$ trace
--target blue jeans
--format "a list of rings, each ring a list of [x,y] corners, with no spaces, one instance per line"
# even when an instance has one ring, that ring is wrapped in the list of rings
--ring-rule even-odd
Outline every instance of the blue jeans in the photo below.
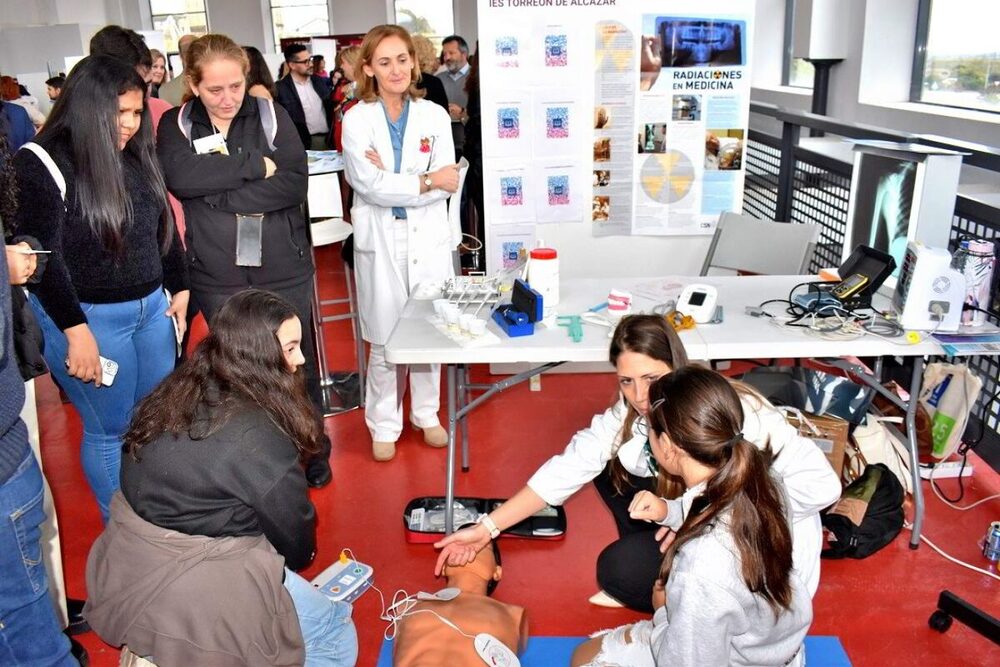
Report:
[[[61,631],[48,590],[48,584],[40,545],[41,525],[44,519],[42,474],[30,448],[24,459],[11,478],[0,486],[0,599],[0,664],[12,667],[24,666],[77,665],[76,660],[71,657],[69,640]]]
[[[80,303],[97,343],[100,355],[118,363],[118,371],[112,385],[99,387],[70,376],[65,366],[68,350],[67,337],[45,312],[35,295],[30,296],[32,306],[43,332],[45,344],[45,357],[52,374],[79,413],[83,424],[81,459],[85,475],[99,506],[103,521],[107,523],[111,496],[120,486],[121,439],[128,426],[134,405],[160,383],[174,368],[176,347],[173,325],[165,313],[169,306],[161,287],[134,301],[104,304]]]
[[[283,587],[289,592],[295,606],[305,644],[305,667],[354,667],[358,656],[358,642],[356,630],[351,618],[352,604],[331,601],[303,578],[286,568]]]

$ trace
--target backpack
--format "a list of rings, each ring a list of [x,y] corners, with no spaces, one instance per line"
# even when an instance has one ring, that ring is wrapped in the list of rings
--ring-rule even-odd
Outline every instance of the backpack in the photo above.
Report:
[[[276,149],[274,142],[277,130],[277,124],[273,100],[256,97],[258,110],[268,147],[273,153]],[[184,136],[190,141],[193,122],[191,118],[192,107],[190,102],[186,102],[182,106],[177,118],[179,128]]]
[[[904,498],[903,487],[893,473],[884,464],[876,463],[867,466],[861,476],[845,488],[840,500],[822,516],[822,524],[831,534],[828,547],[820,555],[825,558],[864,558],[881,549],[894,539],[903,527],[904,515],[902,505]]]
[[[28,301],[26,291],[21,287],[11,285],[14,335],[14,348],[20,373],[25,382],[48,372],[48,368],[44,359],[44,337]],[[65,208],[67,187],[65,177],[45,148],[34,142],[27,142],[20,147],[34,153],[49,172],[59,191]],[[39,255],[40,271],[44,269],[45,255]],[[29,245],[38,250],[42,249],[37,241],[29,241]],[[15,236],[12,241],[26,240]]]
[[[64,176],[49,153],[41,145],[34,142],[27,142],[20,148],[28,150],[36,155],[36,156],[42,163],[46,167],[59,190],[65,206],[67,185]]]

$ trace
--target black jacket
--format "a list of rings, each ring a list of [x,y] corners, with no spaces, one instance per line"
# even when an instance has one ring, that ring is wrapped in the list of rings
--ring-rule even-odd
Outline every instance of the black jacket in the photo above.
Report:
[[[438,77],[431,74],[423,74],[416,84],[416,88],[426,91],[425,99],[435,103],[442,107],[446,111],[448,111],[448,100],[444,85]]]
[[[61,331],[88,321],[80,303],[119,303],[140,299],[162,286],[174,293],[188,289],[188,278],[182,249],[175,227],[168,254],[161,254],[160,238],[164,205],[158,202],[152,183],[143,177],[138,157],[129,149],[121,153],[125,189],[132,208],[132,223],[122,227],[123,252],[119,255],[108,249],[103,239],[94,234],[77,196],[77,175],[81,161],[73,155],[69,135],[45,138],[41,142],[65,180],[66,196],[64,200],[50,172],[33,152],[22,150],[13,155],[13,164],[18,180],[17,210],[11,220],[15,233],[33,236],[50,254],[41,280],[28,286]]]
[[[268,417],[262,409],[247,407],[236,413],[217,432],[196,441],[187,433],[163,434],[140,449],[137,462],[129,453],[122,454],[121,491],[136,513],[147,521],[160,527],[188,534],[215,537],[264,535],[286,561],[287,567],[297,570],[309,565],[315,551],[315,510],[309,499],[306,481],[295,445]]]
[[[197,98],[191,101],[191,140],[185,137],[178,124],[178,115],[183,107],[167,110],[159,124],[158,153],[169,190],[183,203],[186,222],[185,238],[191,285],[197,291],[235,291],[248,287],[281,290],[297,286],[311,279],[313,271],[306,225],[301,207],[306,198],[308,183],[306,156],[289,116],[280,106],[274,105],[276,125],[275,151],[269,150],[255,98],[248,95],[230,126],[226,141],[229,155],[194,153],[193,140],[212,135],[214,131],[205,107]],[[262,267],[236,266],[236,214],[264,213],[262,252]],[[264,156],[270,157],[278,167],[272,178],[265,179]]]
[[[310,145],[310,134],[307,127],[304,111],[291,74],[282,78],[276,83],[277,97],[275,101],[287,111],[293,122],[305,149]],[[328,128],[332,127],[333,108],[332,91],[329,80],[315,75],[310,75],[311,82],[323,105],[324,114]]]

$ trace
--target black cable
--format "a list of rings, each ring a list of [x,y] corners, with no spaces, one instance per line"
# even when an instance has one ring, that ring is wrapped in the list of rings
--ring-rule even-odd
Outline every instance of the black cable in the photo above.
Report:
[[[962,464],[959,471],[958,478],[959,495],[954,499],[947,496],[933,478],[933,470],[931,474],[931,482],[939,494],[946,500],[951,503],[956,504],[964,498],[964,491],[963,474],[967,463],[968,453],[974,449],[981,443],[986,431],[986,423],[989,417],[989,408],[1000,396],[1000,390],[998,390],[983,405],[982,413],[980,419],[980,432],[976,439],[970,442],[962,442],[959,446],[956,452],[962,456]]]
[[[958,447],[957,453],[961,453],[962,457],[962,461],[957,480],[958,478],[959,495],[955,498],[949,498],[937,483],[933,476],[933,468],[931,472],[931,483],[942,498],[951,503],[956,504],[962,500],[965,492],[963,480],[963,474],[967,464],[968,452],[974,447],[963,444]]]
[[[984,313],[988,316],[1000,321],[1000,314],[995,312],[991,311],[967,304],[963,304],[963,311],[975,311]]]
[[[984,402],[980,419],[980,432],[976,439],[969,443],[969,448],[972,449],[979,445],[982,441],[985,435],[986,429],[986,425],[990,415],[989,408],[1000,396],[1000,390],[999,390],[993,394],[988,401]]]

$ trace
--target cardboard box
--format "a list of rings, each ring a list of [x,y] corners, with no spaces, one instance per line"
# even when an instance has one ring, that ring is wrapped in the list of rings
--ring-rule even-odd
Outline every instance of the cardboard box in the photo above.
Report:
[[[801,412],[802,420],[797,413],[788,413],[787,418],[788,422],[797,429],[799,434],[812,440],[823,451],[836,474],[841,477],[845,461],[845,449],[848,442],[850,425],[847,421],[834,416],[819,416],[808,413]]]

